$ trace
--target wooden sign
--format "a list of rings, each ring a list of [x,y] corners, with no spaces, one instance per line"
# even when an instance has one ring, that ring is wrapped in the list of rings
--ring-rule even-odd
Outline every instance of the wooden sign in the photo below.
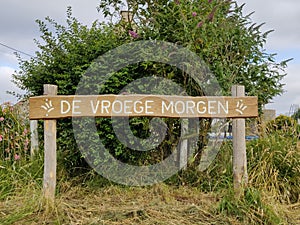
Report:
[[[56,119],[71,117],[82,117],[86,116],[93,117],[139,116],[187,118],[195,117],[216,118],[233,118],[233,174],[235,193],[242,193],[241,188],[248,182],[247,177],[247,164],[245,138],[245,118],[254,117],[258,117],[258,110],[257,97],[244,97],[244,86],[233,85],[232,90],[232,97],[208,97],[204,96],[200,97],[180,96],[150,95],[108,95],[86,96],[77,95],[73,96],[57,96],[57,85],[44,84],[44,96],[34,97],[30,98],[30,120],[41,119],[45,119],[44,124],[44,150],[45,154],[44,167],[43,194],[47,201],[53,205],[55,197],[56,177]],[[188,139],[183,139],[181,153],[187,154]],[[179,158],[186,164],[187,160],[187,156],[183,159]]]
[[[118,117],[131,116],[129,117],[140,116],[186,118],[198,117],[209,118],[242,118],[257,117],[258,113],[257,97],[221,97],[203,96],[199,97],[183,96],[151,95],[86,95],[61,96],[53,95],[30,97],[30,119],[53,119],[73,117]]]

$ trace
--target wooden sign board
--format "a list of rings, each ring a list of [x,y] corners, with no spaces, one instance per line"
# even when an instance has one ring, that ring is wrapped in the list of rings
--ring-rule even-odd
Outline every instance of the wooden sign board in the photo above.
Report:
[[[219,96],[215,97],[209,96],[194,97],[188,96],[147,95],[79,95],[67,96],[47,95],[47,96],[30,97],[30,119],[53,119],[73,117],[123,117],[127,116],[131,117],[138,116],[186,118],[200,117],[207,118],[246,118],[258,116],[258,110],[257,97],[225,97]]]

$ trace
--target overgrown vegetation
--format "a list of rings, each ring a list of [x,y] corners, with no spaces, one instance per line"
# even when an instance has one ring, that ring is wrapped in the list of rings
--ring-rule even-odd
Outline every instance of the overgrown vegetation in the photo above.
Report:
[[[29,161],[22,157],[15,166],[5,163],[5,159],[1,159],[0,176],[0,224],[7,224],[160,224],[289,224],[300,224],[300,189],[300,152],[296,135],[286,135],[286,130],[267,130],[263,129],[258,140],[247,141],[247,148],[249,183],[244,193],[244,197],[239,199],[235,198],[232,185],[232,148],[231,141],[224,142],[220,152],[215,160],[206,171],[200,172],[195,168],[191,167],[177,174],[164,183],[146,187],[129,187],[117,185],[110,182],[93,172],[74,178],[69,178],[64,166],[59,163],[58,172],[58,181],[55,208],[48,208],[42,197],[43,156],[39,154]],[[290,126],[289,132],[296,134],[296,130]]]
[[[14,164],[18,162],[22,158],[27,158],[30,153],[30,133],[28,119],[27,121],[26,116],[22,111],[21,106],[15,106],[10,103],[5,103],[0,106],[0,160],[9,164]]]
[[[127,187],[115,184],[98,175],[88,168],[78,150],[73,136],[71,120],[59,120],[58,125],[58,180],[55,207],[50,209],[42,198],[43,149],[33,158],[28,158],[28,125],[22,122],[8,104],[0,109],[0,151],[0,224],[7,224],[300,224],[300,201],[300,168],[299,127],[293,119],[281,117],[260,129],[259,139],[247,142],[249,185],[245,189],[243,198],[236,199],[233,194],[232,179],[232,141],[225,141],[217,157],[207,170],[203,172],[197,171],[197,164],[191,164],[187,170],[181,171],[163,183],[148,187]],[[74,94],[79,80],[97,57],[118,46],[139,40],[163,40],[181,45],[194,52],[204,60],[218,79],[224,95],[229,95],[231,84],[243,84],[248,95],[258,96],[260,107],[282,91],[282,80],[287,61],[276,62],[273,54],[268,54],[263,49],[268,33],[262,33],[259,26],[252,24],[249,16],[242,15],[242,7],[237,6],[234,1],[208,1],[204,0],[190,1],[155,1],[133,0],[128,2],[128,7],[133,13],[135,24],[121,22],[116,24],[95,22],[89,29],[72,16],[71,8],[67,12],[67,26],[62,26],[50,18],[37,21],[41,32],[41,42],[37,41],[38,51],[35,57],[28,61],[20,59],[20,71],[14,75],[15,82],[30,95],[43,95],[43,84],[49,83],[58,85],[59,94]],[[100,92],[117,94],[128,84],[146,74],[152,77],[167,78],[179,84],[190,95],[204,95],[203,90],[186,74],[168,65],[152,62],[144,62],[129,66],[115,73]],[[127,163],[142,165],[154,163],[172,151],[170,146],[178,141],[180,130],[179,120],[164,120],[168,127],[168,138],[159,148],[147,154],[134,153],[117,141],[114,135],[110,119],[98,119],[96,123],[98,134],[105,145],[115,157]],[[148,118],[135,118],[130,121],[130,127],[135,135],[141,138],[147,137],[150,132],[150,123]],[[100,0],[99,10],[108,16],[121,7],[121,1],[117,0],[104,1]],[[201,133],[198,153],[201,153],[210,124],[210,120],[200,120]]]
[[[249,16],[242,13],[242,6],[238,6],[235,1],[220,0],[216,1],[199,0],[195,1],[169,1],[163,0],[155,1],[133,0],[128,2],[128,9],[132,11],[133,21],[125,22],[119,18],[110,20],[110,15],[116,15],[122,7],[122,1],[117,0],[105,1],[100,0],[99,8],[107,17],[107,21],[118,21],[114,23],[108,22],[104,23],[94,22],[91,27],[83,25],[73,16],[70,7],[67,12],[67,20],[65,26],[59,24],[51,18],[37,21],[40,29],[41,39],[36,41],[39,50],[34,57],[29,60],[23,60],[19,58],[20,70],[14,76],[14,82],[21,88],[27,91],[29,95],[43,95],[43,84],[53,84],[58,85],[58,94],[70,95],[75,93],[79,80],[84,76],[86,71],[93,72],[93,68],[88,71],[94,60],[108,51],[127,43],[145,40],[153,40],[166,41],[182,46],[196,54],[201,58],[216,77],[221,88],[219,95],[229,95],[231,86],[235,84],[241,84],[245,86],[247,95],[257,96],[260,107],[274,97],[282,92],[283,85],[281,81],[285,74],[284,70],[288,61],[276,62],[274,54],[267,53],[263,48],[269,32],[263,33],[260,29],[260,25],[253,24]],[[166,64],[156,62],[146,61],[128,66],[112,74],[111,78],[99,90],[99,94],[118,94],[130,83],[146,76],[153,78],[165,78],[178,84],[188,95],[196,96],[204,95],[202,87],[185,72]],[[144,154],[131,150],[116,138],[112,124],[112,120],[107,118],[96,120],[99,135],[105,145],[113,156],[124,162],[137,165],[157,162],[172,152],[171,144],[177,143],[180,136],[180,121],[175,119],[165,120],[169,132],[168,137],[161,145]],[[70,120],[59,120],[58,125],[58,149],[63,155],[64,163],[70,173],[74,174],[79,173],[78,167],[86,167],[77,147],[74,137]],[[129,121],[132,132],[141,139],[149,136],[149,118],[136,118]],[[206,142],[207,133],[210,128],[211,119],[204,119],[199,122],[200,129],[199,138],[202,144],[198,146],[197,155],[201,155],[202,149]],[[201,80],[201,85],[205,86],[212,81],[197,74],[197,79]],[[143,87],[140,93],[150,94],[153,88],[149,92],[148,87]],[[187,67],[191,66],[182,56],[181,63]],[[93,161],[98,162],[102,159],[98,158]],[[156,81],[156,87],[161,83]]]

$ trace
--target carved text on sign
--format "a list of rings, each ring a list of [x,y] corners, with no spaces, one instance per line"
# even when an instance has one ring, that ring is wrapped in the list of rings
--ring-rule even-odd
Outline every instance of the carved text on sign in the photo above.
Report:
[[[144,95],[101,95],[93,96],[75,95],[73,96],[42,96],[30,98],[30,119],[48,119],[72,117],[81,117],[85,116],[96,117],[127,116],[141,116],[164,117],[195,117],[222,118],[257,117],[257,97],[236,97],[208,96],[194,97],[188,96]]]

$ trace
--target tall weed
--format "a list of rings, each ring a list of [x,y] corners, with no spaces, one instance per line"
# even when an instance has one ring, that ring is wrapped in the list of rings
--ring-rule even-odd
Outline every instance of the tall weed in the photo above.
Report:
[[[9,163],[13,164],[22,159],[27,158],[30,153],[30,133],[29,124],[20,112],[20,108],[9,103],[4,103],[6,104],[0,105],[0,161],[5,161]]]
[[[250,185],[269,192],[273,194],[273,196],[279,200],[293,203],[299,201],[300,193],[300,151],[297,145],[297,136],[289,135],[283,131],[276,131],[263,136],[258,140],[250,142],[247,147],[249,181]]]

